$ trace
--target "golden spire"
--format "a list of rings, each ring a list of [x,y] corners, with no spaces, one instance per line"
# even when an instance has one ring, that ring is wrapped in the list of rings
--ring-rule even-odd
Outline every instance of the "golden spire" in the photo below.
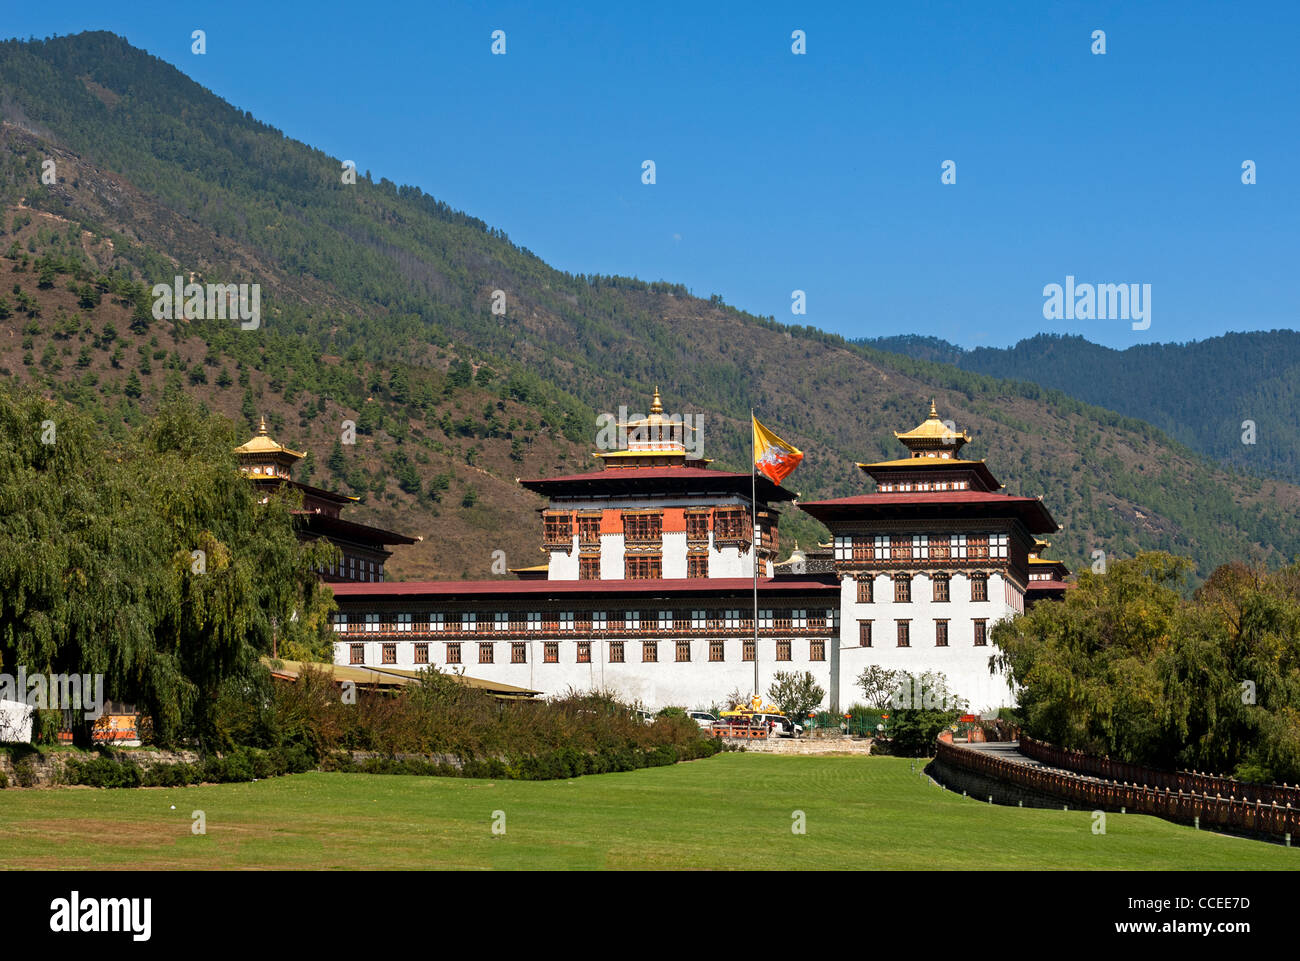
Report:
[[[650,410],[651,414],[662,414],[663,410],[660,394],[657,385],[654,389],[654,393]]]
[[[268,431],[265,420],[265,416],[263,414],[260,419],[260,425],[257,432],[259,436],[268,436]]]
[[[961,446],[971,440],[965,431],[958,433],[939,418],[933,398],[927,419],[921,424],[907,432],[894,432],[895,436],[912,451],[912,456],[939,456],[944,458],[955,457]]]

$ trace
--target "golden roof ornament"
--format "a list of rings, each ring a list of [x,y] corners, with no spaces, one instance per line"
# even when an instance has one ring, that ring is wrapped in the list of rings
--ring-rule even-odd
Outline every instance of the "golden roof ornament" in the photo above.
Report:
[[[912,457],[937,457],[947,459],[955,458],[957,451],[971,439],[965,431],[957,432],[939,417],[934,399],[932,399],[927,419],[915,428],[906,432],[894,432],[895,436],[912,452]]]

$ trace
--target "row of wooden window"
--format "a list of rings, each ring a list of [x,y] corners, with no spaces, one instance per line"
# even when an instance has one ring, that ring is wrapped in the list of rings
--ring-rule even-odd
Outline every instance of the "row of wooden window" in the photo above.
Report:
[[[622,533],[627,541],[659,541],[662,536],[663,512],[625,512],[622,516]],[[713,526],[716,539],[731,540],[748,538],[751,526],[749,513],[742,507],[724,507],[713,510]],[[565,512],[548,512],[543,515],[544,541],[552,545],[566,545],[571,541],[574,530],[574,514]],[[704,511],[693,511],[685,515],[687,540],[708,540],[710,514]],[[581,543],[595,543],[599,541],[601,516],[577,514],[577,533]]]
[[[662,579],[662,559],[660,555],[645,555],[627,554],[624,559],[624,578],[628,580],[655,579]],[[600,557],[596,555],[579,555],[579,580],[601,580],[600,565]],[[708,574],[707,554],[687,554],[687,579],[707,578]]]
[[[478,642],[478,664],[495,664],[495,642]],[[624,663],[626,651],[624,641],[608,641],[609,663]],[[543,663],[558,663],[560,659],[560,641],[543,642]],[[646,663],[658,662],[659,641],[648,640],[642,642],[642,661]],[[809,661],[825,661],[825,639],[809,639]],[[527,642],[511,642],[511,664],[527,663]],[[462,664],[461,642],[446,642],[446,664]],[[680,662],[691,662],[691,641],[679,640],[675,642],[675,661]],[[708,661],[719,662],[725,661],[725,643],[721,640],[710,640]],[[397,643],[381,644],[381,664],[393,665],[397,664]],[[365,643],[354,643],[349,645],[350,665],[361,665],[365,664]],[[792,641],[788,639],[777,639],[777,661],[792,661]],[[578,641],[576,645],[576,663],[591,663],[591,641]],[[429,642],[414,644],[414,664],[429,664]],[[742,661],[754,661],[754,641],[748,639],[742,643]]]
[[[384,564],[370,559],[360,558],[352,554],[345,553],[337,563],[332,560],[317,567],[318,573],[351,581],[370,582],[384,582]]]
[[[970,598],[972,602],[988,602],[988,580],[985,574],[973,574],[968,579]],[[931,575],[933,601],[939,603],[949,602],[951,598],[950,585],[950,576],[946,574]],[[900,575],[893,578],[894,603],[910,603],[912,598],[912,575]],[[874,578],[862,578],[857,581],[857,603],[874,603]]]
[[[453,633],[526,632],[542,633],[575,631],[583,633],[615,631],[637,632],[655,629],[666,632],[690,630],[752,630],[753,623],[748,611],[737,608],[724,610],[710,609],[642,611],[605,612],[601,611],[494,612],[491,620],[474,612],[459,614],[434,613],[417,615],[411,613],[390,614],[385,621],[379,613],[334,615],[334,630],[339,633]],[[799,609],[759,609],[760,629],[793,630],[836,628],[839,623],[839,611],[833,608]]]
[[[923,534],[867,535],[837,535],[833,541],[834,559],[838,561],[884,561],[1004,559],[1008,557],[1009,538],[1006,533],[943,535]]]
[[[896,643],[898,647],[911,647],[911,620],[896,620]],[[949,647],[949,619],[935,619],[935,647]],[[987,646],[987,619],[972,619],[974,646]],[[873,647],[873,620],[859,620],[859,644],[863,647]]]

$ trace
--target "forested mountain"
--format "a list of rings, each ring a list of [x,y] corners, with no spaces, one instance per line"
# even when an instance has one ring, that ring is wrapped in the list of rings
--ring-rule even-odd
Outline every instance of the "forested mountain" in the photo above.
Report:
[[[933,395],[942,413],[975,438],[967,452],[986,459],[1010,492],[1043,496],[1063,526],[1053,552],[1079,566],[1098,548],[1119,557],[1150,547],[1190,556],[1202,573],[1232,557],[1275,562],[1300,554],[1300,487],[1243,475],[1194,453],[1148,424],[1045,389],[849,343],[839,337],[746,314],[673,284],[562,273],[485,224],[413,189],[359,172],[355,184],[342,183],[340,162],[253,119],[159,60],[106,33],[0,44],[0,273],[0,373],[36,383],[90,412],[109,433],[125,430],[169,392],[184,391],[251,428],[266,413],[278,440],[312,453],[298,477],[364,497],[352,516],[426,537],[393,559],[394,576],[487,576],[493,550],[504,549],[511,567],[540,562],[539,498],[518,487],[515,477],[591,468],[597,415],[624,405],[643,410],[656,383],[670,412],[703,412],[705,453],[722,468],[746,468],[749,407],[808,455],[789,483],[809,499],[860,493],[867,486],[853,462],[899,455],[893,434],[921,422]],[[262,285],[262,324],[248,331],[232,321],[154,320],[149,288],[191,274],[199,281]],[[787,541],[825,535],[812,520],[792,509],[782,521]],[[359,424],[356,447],[338,444],[343,419]],[[41,183],[46,160],[55,160],[57,183]]]
[[[1230,465],[1261,475],[1300,483],[1300,434],[1294,427],[1300,419],[1300,331],[1276,330],[1228,334],[1198,342],[1137,345],[1121,351],[1091,343],[1082,337],[1042,334],[1007,348],[977,348],[969,352],[937,338],[891,337],[862,341],[869,346],[926,360],[935,360],[994,377],[1030,381],[1149,422],[1191,448]]]

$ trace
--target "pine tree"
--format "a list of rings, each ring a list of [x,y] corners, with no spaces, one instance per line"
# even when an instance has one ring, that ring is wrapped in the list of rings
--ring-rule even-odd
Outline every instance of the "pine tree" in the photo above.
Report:
[[[251,388],[246,388],[244,392],[241,407],[241,414],[251,429],[256,429],[258,422],[257,410]]]
[[[339,478],[343,478],[347,471],[347,461],[343,451],[342,445],[340,440],[336,438],[331,449],[327,462],[327,467],[332,475]]]

